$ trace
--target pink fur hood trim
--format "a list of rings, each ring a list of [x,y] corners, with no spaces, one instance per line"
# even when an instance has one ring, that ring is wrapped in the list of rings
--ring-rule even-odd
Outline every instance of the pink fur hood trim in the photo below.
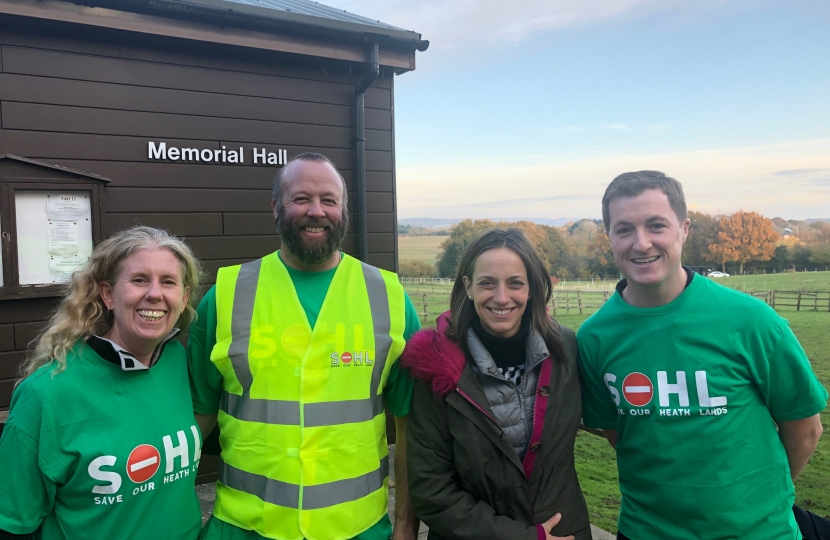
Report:
[[[438,317],[436,330],[428,329],[420,331],[413,335],[407,343],[401,358],[404,366],[408,369],[414,378],[430,384],[436,395],[443,397],[454,391],[465,367],[465,356],[455,343],[445,336],[445,332],[449,325],[449,310]]]

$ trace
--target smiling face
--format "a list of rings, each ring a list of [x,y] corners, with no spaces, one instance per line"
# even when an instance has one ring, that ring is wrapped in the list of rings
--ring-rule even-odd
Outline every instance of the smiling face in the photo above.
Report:
[[[665,193],[658,189],[651,189],[633,197],[618,197],[609,203],[610,228],[607,232],[618,268],[628,281],[624,297],[630,304],[646,306],[662,305],[674,299],[685,288],[686,276],[681,267],[682,247],[688,235],[689,219],[681,221],[672,209]]]
[[[114,324],[104,337],[118,344],[135,355],[139,361],[146,364],[155,348],[171,331],[187,303],[190,291],[184,288],[182,264],[170,250],[162,248],[152,248],[135,252],[124,260],[114,285],[104,281],[100,284],[102,300],[113,313]]]
[[[323,270],[335,267],[339,259],[338,252],[347,228],[343,210],[343,183],[336,171],[329,163],[306,160],[298,160],[289,164],[283,174],[281,188],[281,207],[272,200],[272,207],[277,225],[277,230],[283,240],[284,261],[293,267],[303,270]]]
[[[529,300],[529,286],[526,268],[521,258],[509,248],[501,247],[485,251],[476,259],[473,275],[462,277],[468,297],[471,297],[483,328],[490,334],[501,337],[510,337],[516,334],[521,326],[521,321]]]

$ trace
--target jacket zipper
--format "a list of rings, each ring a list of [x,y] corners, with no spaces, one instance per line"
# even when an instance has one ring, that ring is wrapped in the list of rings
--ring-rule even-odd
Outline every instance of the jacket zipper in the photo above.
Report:
[[[456,385],[456,391],[463,397],[468,401],[477,409],[481,412],[496,425],[503,434],[503,430],[495,418],[494,418],[467,394]]]

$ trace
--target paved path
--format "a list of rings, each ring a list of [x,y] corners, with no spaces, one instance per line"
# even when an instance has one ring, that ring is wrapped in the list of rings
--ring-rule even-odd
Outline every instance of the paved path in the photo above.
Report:
[[[201,506],[203,523],[207,520],[212,511],[215,498],[215,489],[214,484],[206,484],[195,487],[199,498]],[[389,502],[389,513],[390,517],[394,523],[395,496],[394,465],[394,445],[390,445],[389,452],[390,459]],[[614,540],[616,536],[597,528],[592,525],[592,532],[594,540]],[[426,540],[427,536],[428,528],[422,523],[420,527],[419,540]]]

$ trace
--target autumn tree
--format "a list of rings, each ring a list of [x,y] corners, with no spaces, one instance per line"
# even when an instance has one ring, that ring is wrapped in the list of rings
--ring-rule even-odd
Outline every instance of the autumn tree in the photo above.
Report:
[[[694,211],[692,211],[687,214],[691,222],[687,239],[682,251],[682,261],[684,265],[701,266],[712,260],[710,257],[709,245],[716,242],[719,229],[719,220],[716,216]]]
[[[479,220],[465,219],[454,226],[451,231],[450,237],[441,244],[441,252],[438,257],[437,267],[441,277],[455,277],[456,271],[461,257],[466,248],[475,237],[482,231],[495,227],[497,224],[490,220]]]
[[[607,235],[603,233],[597,233],[594,238],[587,248],[590,268],[596,275],[605,276],[614,276],[620,273],[616,265],[611,245]]]
[[[724,216],[719,221],[719,231],[715,242],[709,245],[710,258],[715,262],[720,263],[725,271],[725,262],[737,262],[739,266],[739,273],[743,274],[744,263],[754,260],[767,261],[774,255],[776,244],[779,238],[778,234],[774,231],[772,221],[758,213],[740,211],[735,214]]]
[[[457,270],[458,264],[464,252],[475,237],[484,231],[496,227],[504,229],[514,227],[522,230],[537,250],[549,272],[556,261],[558,261],[567,250],[567,245],[557,229],[549,226],[536,224],[528,221],[510,222],[502,222],[496,223],[490,220],[479,220],[475,221],[468,219],[459,223],[452,229],[450,237],[442,244],[437,266],[439,274],[443,277],[455,277]]]

